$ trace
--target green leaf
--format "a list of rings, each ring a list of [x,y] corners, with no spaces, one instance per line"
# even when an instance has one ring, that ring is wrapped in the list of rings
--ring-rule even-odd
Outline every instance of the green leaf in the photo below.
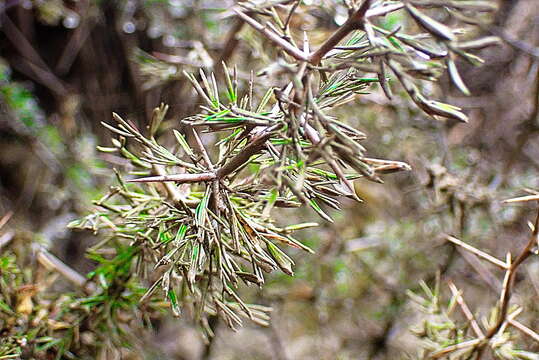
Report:
[[[45,337],[47,338],[40,338],[47,341],[42,345],[37,346],[36,349],[38,351],[44,351],[61,343],[62,343],[63,339],[56,339],[49,337]],[[37,339],[37,342],[40,342],[40,339]]]
[[[201,200],[201,201],[197,206],[195,210],[195,223],[199,226],[203,226],[205,222],[207,211],[208,202],[210,195],[209,187],[204,196]]]
[[[14,315],[15,313],[10,307],[9,305],[4,302],[5,301],[0,300],[0,310],[4,311],[4,312],[9,314],[10,315]]]
[[[292,267],[293,267],[294,263],[286,254],[275,245],[268,241],[266,244],[269,252],[271,256],[275,261],[281,270],[288,275],[292,276],[294,275]]]
[[[332,223],[334,222],[332,218],[327,214],[323,211],[314,199],[311,199],[309,202],[310,206],[324,219]]]
[[[181,316],[181,310],[177,300],[177,297],[175,291],[172,289],[170,289],[167,294],[169,301],[170,299],[171,309],[172,311],[174,316],[177,317]]]

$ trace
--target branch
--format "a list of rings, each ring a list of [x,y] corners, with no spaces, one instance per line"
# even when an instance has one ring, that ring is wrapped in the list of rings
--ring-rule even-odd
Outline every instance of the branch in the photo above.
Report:
[[[358,10],[356,10],[342,26],[326,40],[317,51],[310,55],[308,61],[314,65],[318,65],[325,54],[332,50],[340,41],[350,33],[355,30],[362,29],[364,24],[365,16],[370,5],[371,0],[365,0],[362,4]]]
[[[251,17],[238,9],[233,10],[239,17],[274,43],[282,48],[286,52],[298,60],[308,62],[313,65],[318,65],[323,56],[333,49],[341,40],[354,30],[362,29],[365,19],[372,17],[383,16],[389,13],[402,9],[405,4],[396,4],[384,6],[374,9],[369,9],[371,0],[365,0],[362,4],[359,9],[355,11],[343,25],[315,52],[308,56],[304,52],[293,45],[274,32],[267,28]]]
[[[449,287],[452,293],[456,298],[456,300],[460,307],[463,313],[471,325],[478,338],[484,338],[484,335],[482,331],[473,314],[462,297],[462,293],[458,289],[454,283],[451,280],[449,283]]]
[[[448,346],[429,355],[430,360],[431,359],[438,359],[447,356],[449,353],[468,348],[474,347],[480,345],[483,341],[483,339],[479,339],[477,338],[475,339],[466,341],[452,345]]]
[[[539,342],[539,334],[534,331],[516,320],[510,318],[509,323],[511,325],[525,334],[537,342]]]
[[[0,238],[0,249],[7,245],[14,239],[15,235],[15,231],[11,230],[10,230],[1,235]]]
[[[25,60],[14,64],[17,69],[48,88],[53,92],[55,96],[64,97],[69,93],[65,85],[61,80],[57,78],[24,35],[10,19],[7,15],[2,15],[0,12],[2,27],[7,38]],[[31,72],[29,75],[27,71]]]
[[[258,31],[271,41],[282,48],[286,52],[290,55],[298,60],[303,61],[309,61],[308,57],[306,56],[304,52],[293,45],[274,32],[269,29],[251,17],[244,13],[238,9],[234,9],[237,15],[256,30]]]
[[[208,153],[205,148],[198,134],[194,128],[193,127],[189,127],[189,129],[192,135],[195,140],[195,147],[202,157],[207,168],[212,171],[214,170],[213,163],[212,163]]]
[[[240,19],[235,19],[235,22],[228,34],[226,39],[225,44],[220,54],[218,59],[214,64],[221,64],[224,62],[226,63],[232,55],[239,42],[237,35],[240,32],[244,25],[244,21]],[[217,73],[222,73],[222,67],[216,65],[215,69]]]
[[[10,220],[14,213],[12,212],[14,211],[8,211],[0,220],[0,229]]]
[[[472,253],[502,268],[503,269],[508,270],[509,266],[504,262],[478,249],[452,236],[446,235],[445,239],[453,243],[462,247]]]
[[[504,282],[504,286],[500,300],[500,314],[496,323],[487,333],[487,338],[492,338],[500,329],[506,319],[509,305],[516,276],[518,267],[533,253],[532,250],[536,243],[539,233],[539,212],[538,210],[532,235],[525,247],[517,258],[512,262],[508,263],[509,267],[506,273],[506,278]]]
[[[395,4],[389,5],[367,10],[365,17],[366,18],[381,16],[387,15],[389,13],[402,9],[405,5],[401,3],[399,4]]]
[[[176,186],[175,184],[170,183],[171,179],[170,181],[165,181],[163,185],[164,185],[166,191],[169,198],[175,205],[180,206],[187,209],[187,205],[193,203],[185,198],[185,197]],[[167,174],[165,169],[162,165],[152,164],[152,170],[160,177],[175,176]],[[135,182],[141,179],[134,179],[130,181]],[[177,174],[180,175],[193,175],[191,174]],[[143,181],[138,181],[139,182],[145,182]]]
[[[222,179],[223,178],[237,169],[249,160],[252,156],[256,154],[260,151],[265,147],[265,142],[270,139],[273,134],[273,132],[282,126],[281,124],[276,124],[262,131],[262,132],[255,136],[255,138],[233,158],[226,163],[220,168],[218,169],[216,174],[218,179]]]
[[[127,182],[141,183],[150,182],[166,182],[189,183],[203,182],[207,181],[214,180],[216,177],[215,173],[209,172],[204,173],[196,174],[166,174],[158,176],[155,176],[140,178],[129,180]]]
[[[60,274],[72,283],[77,286],[83,289],[87,294],[93,294],[96,290],[96,285],[93,283],[88,281],[84,276],[80,274],[42,247],[38,245],[37,252],[36,256],[39,263],[49,270],[54,270]]]
[[[523,202],[534,201],[539,200],[539,195],[537,194],[533,194],[535,195],[530,195],[514,198],[508,199],[503,201],[503,203],[512,203]]]

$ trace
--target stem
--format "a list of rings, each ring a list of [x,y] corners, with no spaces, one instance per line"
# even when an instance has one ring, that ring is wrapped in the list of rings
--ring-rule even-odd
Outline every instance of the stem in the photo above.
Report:
[[[284,39],[279,35],[269,29],[265,26],[246,14],[241,11],[237,9],[234,9],[237,15],[256,30],[263,34],[266,38],[274,43],[280,47],[286,52],[290,55],[298,60],[303,61],[309,61],[309,60],[305,53]]]
[[[532,250],[536,243],[539,232],[539,210],[535,222],[535,224],[532,235],[522,252],[520,254],[510,265],[506,273],[507,280],[503,289],[500,301],[500,314],[496,323],[487,333],[486,337],[491,338],[498,332],[506,320],[508,311],[509,304],[518,268],[531,254],[533,254]]]
[[[85,277],[74,270],[59,259],[40,246],[38,246],[37,255],[37,259],[39,263],[49,270],[53,270],[57,272],[63,276],[72,283],[77,286],[83,289],[87,294],[93,294],[96,290],[96,285],[93,283],[88,281]]]
[[[194,174],[166,174],[158,176],[155,176],[140,178],[129,180],[127,182],[143,183],[146,182],[168,182],[187,183],[206,182],[204,181],[214,180],[217,176],[212,172],[204,172],[206,173]],[[174,196],[182,196],[175,193],[177,189],[173,190],[171,189],[167,189],[168,192]]]
[[[205,163],[205,165],[209,170],[213,171],[213,163],[212,163],[208,153],[205,148],[198,134],[194,128],[190,127],[189,129],[195,141],[196,148],[202,157]]]
[[[187,209],[187,204],[186,206],[185,198],[176,186],[175,184],[168,182],[164,182],[164,186],[168,196],[176,206],[180,206]],[[151,169],[159,176],[169,176],[163,166],[154,164]],[[186,175],[188,174],[183,174]]]
[[[265,142],[274,134],[272,133],[283,125],[277,124],[265,129],[255,136],[254,139],[233,158],[226,163],[220,168],[218,169],[216,174],[218,179],[221,179],[233,172],[245,163],[254,155],[261,151],[265,146]]]
[[[371,0],[365,0],[362,4],[358,10],[356,10],[342,26],[325,41],[317,51],[310,55],[308,61],[314,65],[318,65],[323,57],[330,51],[345,37],[350,33],[355,30],[362,29],[365,20],[365,16],[370,5]]]

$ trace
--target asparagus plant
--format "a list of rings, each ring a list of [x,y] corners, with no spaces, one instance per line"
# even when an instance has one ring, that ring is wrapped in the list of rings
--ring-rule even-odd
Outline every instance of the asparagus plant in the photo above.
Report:
[[[116,182],[102,198],[95,201],[95,212],[69,226],[99,232],[103,240],[87,251],[100,264],[90,277],[95,287],[94,304],[106,307],[112,318],[116,316],[109,300],[135,297],[139,307],[157,301],[166,301],[175,317],[187,310],[211,336],[208,316],[219,315],[232,329],[241,326],[243,317],[260,324],[267,324],[269,307],[246,303],[239,294],[241,284],[263,286],[266,272],[279,271],[293,276],[294,260],[285,252],[288,247],[314,252],[294,235],[294,231],[318,225],[314,223],[290,224],[279,221],[275,215],[277,209],[309,207],[324,221],[333,221],[328,209],[340,210],[343,199],[361,200],[354,190],[354,180],[361,178],[380,183],[387,174],[411,169],[409,165],[396,159],[378,159],[370,156],[362,143],[367,136],[347,120],[336,115],[340,107],[351,106],[361,96],[379,87],[390,100],[400,88],[427,115],[438,121],[467,121],[467,117],[458,107],[432,99],[432,85],[446,72],[453,83],[465,96],[470,93],[456,66],[458,58],[477,66],[482,60],[470,52],[499,42],[496,37],[479,37],[477,29],[496,7],[492,1],[449,1],[427,0],[377,1],[345,1],[349,18],[321,43],[312,42],[308,34],[291,27],[291,18],[310,7],[300,1],[279,0],[275,1],[243,1],[225,15],[235,17],[240,26],[234,26],[230,41],[236,43],[237,32],[246,27],[277,50],[271,66],[281,75],[269,85],[252,75],[247,79],[241,75],[245,71],[218,61],[185,74],[202,104],[198,112],[178,122],[172,133],[176,144],[168,146],[159,132],[169,106],[163,105],[155,109],[149,126],[144,129],[114,113],[115,124],[102,123],[113,135],[111,147],[99,147],[101,151],[119,154],[130,162],[131,170],[116,173]],[[380,18],[397,12],[402,14],[406,28],[387,29],[380,25]],[[208,145],[200,138],[202,132],[215,134],[216,142]],[[133,284],[146,290],[133,293]],[[267,87],[259,97],[259,86]]]

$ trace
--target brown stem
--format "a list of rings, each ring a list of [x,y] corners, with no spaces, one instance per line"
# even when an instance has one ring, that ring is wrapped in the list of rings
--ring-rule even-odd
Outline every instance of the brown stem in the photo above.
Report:
[[[205,172],[207,173],[191,174],[164,174],[159,176],[155,176],[140,178],[129,180],[127,182],[143,183],[146,182],[168,182],[187,183],[206,182],[204,181],[214,180],[216,177],[215,173],[211,172]]]
[[[241,11],[235,8],[237,15],[256,30],[263,34],[266,38],[282,48],[286,52],[290,55],[298,60],[303,61],[309,61],[309,60],[305,53],[284,39],[282,37],[254,19]]]
[[[294,13],[300,4],[301,2],[301,0],[296,0],[288,14],[284,24],[283,26],[283,30],[286,31],[288,30],[290,22]]]
[[[180,191],[176,186],[176,185],[168,181],[163,183],[168,196],[172,201],[175,205],[180,206],[187,209],[187,205],[184,197]],[[168,175],[165,169],[162,165],[158,165],[154,164],[152,167],[153,172],[160,176],[172,176]],[[189,175],[187,174],[181,174],[184,175]]]
[[[363,28],[366,13],[370,6],[370,0],[365,0],[362,4],[359,9],[354,12],[345,23],[322,44],[320,48],[311,55],[308,60],[311,64],[318,65],[323,57],[325,55],[330,51],[345,37],[354,30],[358,30]]]
[[[507,278],[500,300],[500,314],[495,325],[488,330],[486,337],[491,339],[500,329],[506,320],[510,301],[518,267],[532,254],[532,250],[536,243],[539,232],[539,211],[538,211],[532,235],[523,250],[511,264],[506,274]]]
[[[208,153],[205,148],[198,134],[194,128],[190,127],[189,129],[192,135],[195,140],[195,146],[197,151],[199,152],[203,159],[206,167],[210,170],[213,171],[214,168]]]
[[[318,65],[325,54],[331,50],[345,37],[352,31],[362,29],[365,19],[372,17],[383,16],[387,14],[401,9],[405,5],[401,4],[395,4],[381,7],[369,10],[371,0],[365,0],[362,4],[359,9],[355,11],[345,23],[315,52],[308,56],[301,50],[289,42],[279,35],[240,10],[236,9],[234,10],[240,18],[281,48],[296,59],[300,61],[305,61],[313,65]],[[288,25],[289,18],[286,19]]]
[[[273,134],[273,132],[282,126],[281,124],[276,124],[262,131],[256,135],[254,139],[233,158],[226,163],[220,168],[218,169],[216,174],[218,179],[222,179],[223,178],[237,169],[251,158],[251,156],[255,155],[265,147],[265,142],[270,139]]]
[[[72,283],[77,286],[83,289],[87,294],[93,294],[96,290],[96,285],[93,283],[88,281],[85,277],[74,270],[59,259],[40,246],[39,246],[37,250],[37,259],[39,263],[49,270],[53,270],[57,272],[63,276]]]

